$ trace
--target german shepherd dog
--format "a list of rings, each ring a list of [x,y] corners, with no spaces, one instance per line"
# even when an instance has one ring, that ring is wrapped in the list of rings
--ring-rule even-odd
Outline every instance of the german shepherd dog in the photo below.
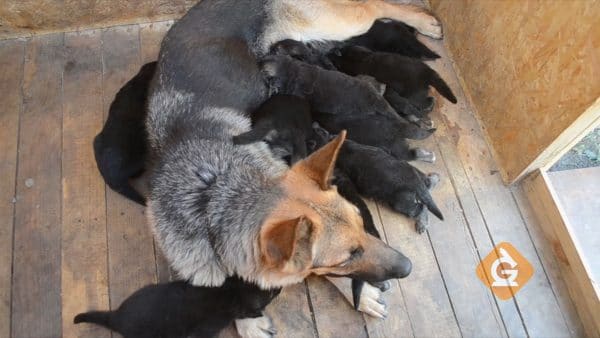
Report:
[[[434,38],[441,38],[441,24],[421,8],[377,0],[357,1],[335,0],[202,0],[170,29],[162,43],[156,72],[149,93],[148,115],[146,122],[152,160],[147,216],[156,238],[168,260],[181,277],[198,286],[217,286],[235,274],[264,288],[276,288],[301,281],[310,274],[348,277],[374,282],[405,276],[410,262],[405,256],[364,231],[361,217],[353,206],[339,195],[329,182],[339,149],[345,138],[345,132],[305,159],[290,167],[272,154],[264,142],[234,146],[232,137],[250,130],[249,114],[268,98],[268,89],[258,65],[258,59],[267,52],[273,43],[287,39],[302,41],[325,40],[343,40],[365,33],[377,18],[386,18],[401,21]],[[237,331],[246,337],[270,337],[264,316],[250,320],[236,320]]]

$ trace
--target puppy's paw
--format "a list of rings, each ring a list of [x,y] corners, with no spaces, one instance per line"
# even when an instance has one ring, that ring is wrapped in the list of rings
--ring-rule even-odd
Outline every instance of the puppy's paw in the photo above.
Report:
[[[421,118],[417,123],[420,128],[427,130],[435,130],[435,125],[433,121],[431,119],[427,118]]]
[[[436,187],[439,183],[441,179],[439,174],[437,173],[430,173],[426,176],[428,176],[428,187],[430,190]]]
[[[427,229],[429,225],[429,213],[426,207],[421,212],[417,217],[415,223],[415,227],[416,231],[420,234],[424,233]]]
[[[418,160],[431,163],[434,163],[436,159],[435,153],[421,148],[416,148],[415,151],[415,155]]]
[[[271,338],[275,335],[276,331],[270,318],[266,316],[263,316],[255,318],[236,319],[235,323],[238,334],[243,338]]]
[[[380,289],[367,283],[365,283],[361,291],[360,301],[357,310],[365,313],[371,316],[378,318],[385,318],[387,315],[386,305],[382,298],[382,293]]]
[[[434,39],[441,39],[443,36],[442,26],[439,20],[430,13],[425,10],[417,14],[415,23],[415,27],[419,33]]]

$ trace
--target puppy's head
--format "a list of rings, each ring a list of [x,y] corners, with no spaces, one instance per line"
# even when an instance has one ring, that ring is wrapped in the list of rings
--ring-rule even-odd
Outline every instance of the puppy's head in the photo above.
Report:
[[[289,76],[288,73],[291,68],[287,66],[291,63],[291,57],[280,55],[269,55],[259,61],[259,67],[267,85],[271,93],[277,93],[284,90],[286,80]]]
[[[289,165],[293,164],[306,157],[307,153],[306,141],[312,131],[310,106],[307,101],[299,97],[288,95],[274,95],[262,104],[259,109],[252,114],[252,117],[254,126],[250,131],[233,137],[234,144],[245,144],[263,141],[268,144],[271,150],[275,156],[284,160]]]
[[[345,130],[333,140],[291,168],[280,183],[285,194],[264,222],[260,232],[259,245],[263,269],[259,283],[265,286],[280,286],[300,281],[310,274],[341,276],[347,276],[366,281],[373,282],[405,277],[410,273],[411,264],[407,257],[364,231],[362,218],[357,208],[339,195],[335,186],[329,185],[337,155],[345,137]]]
[[[346,73],[351,72],[356,64],[360,62],[365,58],[372,54],[372,51],[367,48],[360,46],[347,46],[340,49],[335,49],[327,55],[335,67]]]

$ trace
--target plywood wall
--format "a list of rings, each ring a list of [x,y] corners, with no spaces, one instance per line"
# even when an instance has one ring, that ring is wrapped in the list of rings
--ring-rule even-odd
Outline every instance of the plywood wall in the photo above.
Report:
[[[135,23],[146,22],[159,19],[168,19],[180,17],[199,0],[61,0],[0,0],[0,39],[56,31],[65,31],[88,27],[98,27],[126,23]]]
[[[446,42],[453,55],[455,63],[475,106],[479,118],[491,144],[506,182],[511,182],[533,162],[550,143],[594,102],[600,95],[600,0],[430,0],[432,10],[443,20]]]

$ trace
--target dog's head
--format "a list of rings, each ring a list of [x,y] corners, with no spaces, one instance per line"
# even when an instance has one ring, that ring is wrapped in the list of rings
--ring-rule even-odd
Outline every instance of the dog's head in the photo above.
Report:
[[[339,49],[334,49],[327,55],[335,67],[340,70],[347,73],[354,69],[355,65],[363,60],[373,53],[372,51],[367,48],[360,46],[346,46]]]
[[[337,155],[345,137],[345,130],[333,140],[291,168],[280,183],[285,195],[278,203],[263,223],[260,233],[259,244],[263,270],[259,283],[265,286],[278,286],[300,281],[311,273],[320,275],[347,276],[369,282],[373,282],[405,277],[410,273],[411,264],[407,257],[390,247],[380,240],[366,233],[363,227],[363,221],[357,208],[339,195],[335,187],[329,184]]]

